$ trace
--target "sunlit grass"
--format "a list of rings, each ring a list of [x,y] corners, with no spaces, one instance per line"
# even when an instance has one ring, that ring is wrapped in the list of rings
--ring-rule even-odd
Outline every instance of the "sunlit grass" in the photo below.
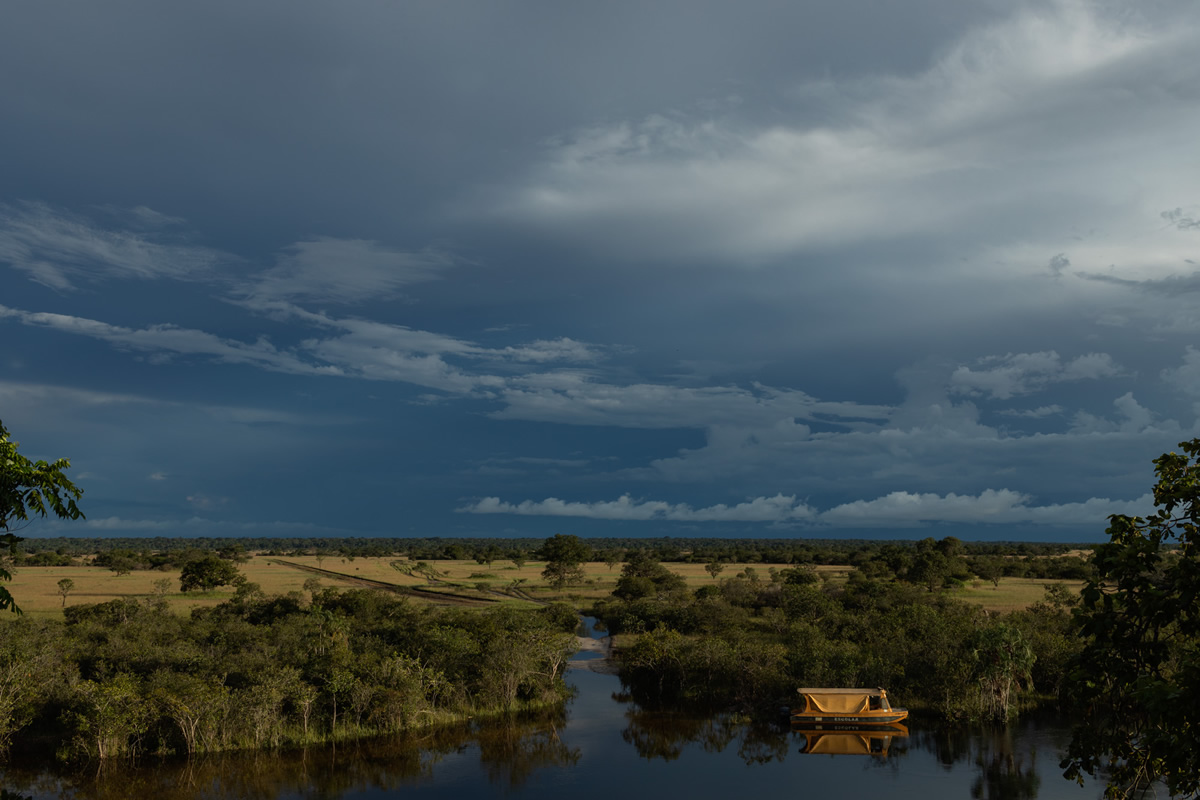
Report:
[[[439,604],[460,602],[453,595],[519,606],[531,605],[521,594],[538,602],[564,600],[583,607],[612,593],[623,565],[591,562],[584,565],[584,582],[555,590],[540,576],[546,562],[528,561],[519,568],[509,560],[496,560],[489,565],[470,560],[425,562],[432,573],[419,571],[420,563],[397,557],[359,558],[254,555],[238,566],[239,572],[270,596],[298,592],[308,596],[304,583],[316,577],[322,587],[348,588],[360,585],[358,579],[441,593],[446,597],[413,597],[414,602]],[[70,578],[76,584],[67,598],[66,605],[93,604],[112,600],[161,596],[175,613],[186,614],[193,608],[214,606],[233,597],[233,587],[223,587],[207,593],[179,592],[179,571],[136,571],[118,576],[106,568],[91,566],[66,567],[24,567],[17,569],[8,587],[25,613],[36,617],[61,618],[63,602],[57,586],[59,579]],[[975,582],[955,592],[955,596],[993,611],[1006,612],[1024,608],[1043,599],[1046,586],[1057,581],[1025,578],[1004,578],[996,588],[989,582]],[[715,579],[701,563],[665,563],[666,567],[684,578],[692,589],[715,584],[753,568],[759,579],[767,582],[771,568],[784,569],[787,565],[727,564]],[[843,584],[852,568],[845,566],[818,566],[817,571],[833,585]],[[1063,581],[1075,592],[1083,585],[1081,581]],[[320,576],[297,566],[323,570]],[[155,583],[168,581],[166,591]],[[406,569],[393,568],[393,561]]]
[[[1085,582],[1077,580],[1059,580],[1009,577],[1001,579],[997,587],[990,582],[973,582],[966,587],[957,591],[954,595],[966,601],[980,605],[987,610],[1004,613],[1024,609],[1044,599],[1046,587],[1059,582],[1075,593],[1079,592]]]

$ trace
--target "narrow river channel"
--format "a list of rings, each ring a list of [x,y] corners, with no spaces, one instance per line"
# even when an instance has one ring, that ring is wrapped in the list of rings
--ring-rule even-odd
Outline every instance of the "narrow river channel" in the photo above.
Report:
[[[257,800],[424,798],[495,796],[565,800],[695,797],[738,798],[750,793],[775,797],[852,798],[979,798],[987,800],[1092,800],[1102,795],[1099,783],[1080,787],[1063,779],[1057,763],[1069,733],[1062,723],[1046,719],[1026,720],[1004,731],[953,731],[911,723],[904,735],[798,731],[776,726],[754,727],[730,718],[653,713],[638,708],[623,695],[618,677],[577,666],[567,674],[577,693],[563,712],[535,715],[503,723],[492,722],[409,737],[282,754],[266,753],[163,763],[150,761],[70,774],[12,765],[0,773],[0,785],[19,797],[181,800],[205,798],[253,798]],[[581,661],[605,656],[601,649],[580,654]]]

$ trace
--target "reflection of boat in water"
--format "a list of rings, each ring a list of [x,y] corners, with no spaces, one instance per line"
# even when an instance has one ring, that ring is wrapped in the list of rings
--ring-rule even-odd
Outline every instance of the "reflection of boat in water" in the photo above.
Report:
[[[908,728],[902,724],[874,725],[867,727],[860,727],[852,725],[837,725],[797,724],[792,728],[804,734],[806,742],[800,752],[806,754],[850,755],[871,755],[886,756],[894,738],[908,737]]]
[[[804,709],[791,709],[790,719],[792,723],[828,723],[862,725],[884,725],[900,722],[908,716],[907,708],[892,708],[884,689],[800,688],[798,692],[804,700]]]

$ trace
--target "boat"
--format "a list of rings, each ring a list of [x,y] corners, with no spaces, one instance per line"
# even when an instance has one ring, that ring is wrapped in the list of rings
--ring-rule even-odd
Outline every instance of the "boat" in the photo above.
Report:
[[[861,725],[888,725],[897,723],[907,718],[909,712],[904,708],[893,708],[890,704],[885,690],[881,688],[871,689],[829,688],[799,688],[798,692],[805,702],[802,709],[791,709],[790,718],[791,722],[798,725],[831,723]]]

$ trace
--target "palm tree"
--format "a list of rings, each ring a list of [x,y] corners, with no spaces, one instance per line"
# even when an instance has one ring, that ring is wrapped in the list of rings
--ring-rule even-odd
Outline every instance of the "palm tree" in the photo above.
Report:
[[[1011,712],[1014,693],[1020,690],[1022,686],[1029,687],[1031,679],[1031,669],[1036,657],[1020,630],[1004,623],[998,623],[979,631],[974,638],[972,649],[974,660],[974,675],[980,686],[983,717],[998,721],[1007,720]]]

